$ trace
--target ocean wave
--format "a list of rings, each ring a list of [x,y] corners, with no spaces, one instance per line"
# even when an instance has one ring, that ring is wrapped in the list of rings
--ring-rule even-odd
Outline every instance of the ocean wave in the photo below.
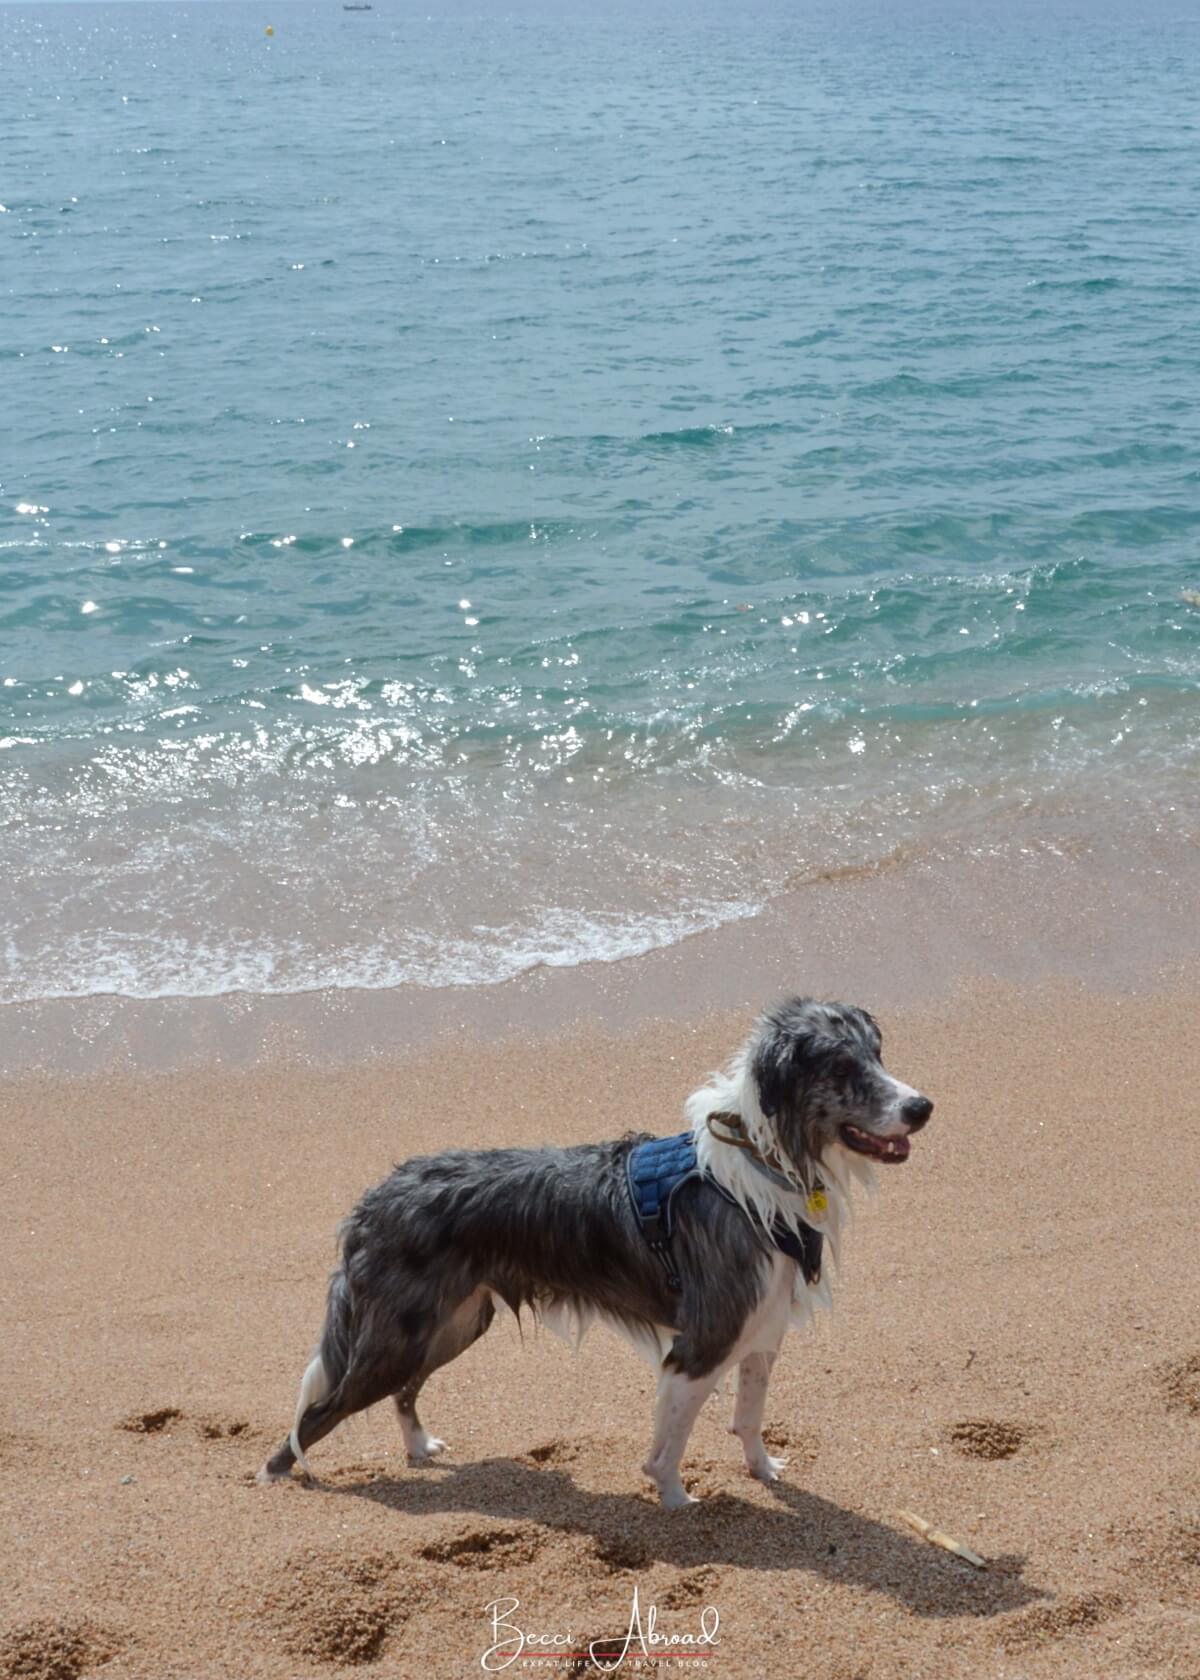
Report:
[[[927,18],[863,26],[854,9],[703,20],[681,34],[647,14],[502,19],[475,11],[334,27],[322,8],[296,7],[267,50],[250,50],[235,7],[0,7],[0,43],[21,110],[5,158],[5,400],[17,426],[0,498],[0,879],[10,985],[218,989],[489,982],[536,964],[618,959],[830,871],[862,869],[983,813],[999,822],[1070,787],[1183,809],[1195,783],[1200,662],[1193,424],[1198,375],[1190,172],[1160,166],[1191,132],[1196,45],[1114,15],[1100,31],[1058,15],[957,22],[952,51]]]
[[[677,944],[709,929],[753,916],[762,906],[754,900],[685,905],[669,913],[627,916],[549,910],[527,927],[477,928],[471,936],[448,934],[341,949],[312,940],[205,938],[192,932],[156,930],[123,937],[106,929],[88,934],[59,929],[42,950],[9,949],[0,955],[0,1001],[12,1003],[105,996],[136,999],[211,998],[241,994],[289,996],[322,991],[377,991],[409,986],[436,990],[500,984],[537,969],[614,963]]]

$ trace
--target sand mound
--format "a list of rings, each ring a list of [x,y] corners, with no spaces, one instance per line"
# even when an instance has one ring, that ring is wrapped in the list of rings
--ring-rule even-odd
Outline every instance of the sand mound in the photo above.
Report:
[[[112,1634],[90,1622],[45,1618],[31,1621],[12,1628],[0,1640],[0,1675],[6,1680],[73,1680],[108,1661],[120,1648],[120,1643]]]
[[[292,1654],[337,1666],[352,1666],[371,1662],[379,1655],[390,1634],[405,1624],[411,1607],[412,1583],[406,1583],[398,1561],[381,1553],[360,1555],[317,1551],[297,1554],[288,1565],[283,1582],[264,1597],[263,1607],[267,1623],[278,1631],[283,1646]]]
[[[1075,1632],[1087,1630],[1112,1617],[1123,1607],[1123,1599],[1114,1592],[1095,1592],[1070,1596],[1052,1605],[1040,1606],[1016,1617],[1006,1625],[1000,1635],[1000,1643],[1011,1652],[1047,1644]]]
[[[1116,1540],[1129,1537],[1133,1544],[1130,1562],[1132,1571],[1154,1589],[1157,1596],[1167,1602],[1182,1602],[1193,1606],[1200,1597],[1200,1512],[1182,1516],[1172,1516],[1159,1529],[1138,1528],[1130,1535],[1124,1532],[1111,1536]]]
[[[1172,1409],[1185,1411],[1200,1416],[1200,1352],[1165,1365],[1161,1374],[1162,1386],[1168,1406]]]

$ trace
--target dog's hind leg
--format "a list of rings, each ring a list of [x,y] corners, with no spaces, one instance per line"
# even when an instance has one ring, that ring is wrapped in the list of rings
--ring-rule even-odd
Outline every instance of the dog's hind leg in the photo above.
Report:
[[[357,1347],[350,1367],[338,1385],[324,1398],[316,1400],[305,1409],[290,1437],[290,1445],[294,1459],[307,1472],[305,1453],[314,1444],[329,1434],[347,1418],[406,1388],[425,1364],[430,1346],[429,1328],[423,1327],[410,1340],[398,1345],[385,1337],[381,1339],[363,1338]]]
[[[659,1379],[652,1446],[642,1470],[655,1482],[663,1506],[668,1509],[678,1509],[697,1502],[685,1490],[680,1475],[680,1464],[693,1425],[704,1403],[715,1388],[722,1374],[721,1367],[699,1378],[691,1378],[676,1370],[664,1370]]]
[[[447,1448],[445,1442],[429,1434],[420,1421],[416,1409],[417,1396],[430,1375],[464,1351],[485,1333],[496,1313],[490,1290],[481,1288],[472,1293],[438,1329],[431,1342],[428,1353],[420,1369],[411,1380],[393,1396],[400,1424],[408,1465],[415,1467],[426,1465]]]
[[[321,1356],[319,1352],[310,1362],[302,1378],[295,1414],[295,1426],[292,1432],[258,1472],[257,1480],[264,1484],[288,1480],[292,1469],[297,1462],[296,1441],[296,1430],[310,1405],[329,1396],[331,1385]]]
[[[406,1384],[414,1373],[414,1364],[410,1361],[392,1363],[385,1367],[352,1368],[337,1387],[323,1397],[304,1404],[303,1388],[298,1420],[289,1437],[257,1474],[260,1483],[287,1480],[292,1467],[298,1463],[305,1473],[311,1475],[305,1456],[308,1449],[328,1435],[350,1416],[379,1402]],[[416,1355],[416,1369],[420,1367],[423,1350]]]
[[[306,1450],[331,1432],[346,1418],[405,1388],[421,1369],[428,1357],[436,1324],[433,1311],[414,1306],[399,1323],[379,1314],[357,1327],[353,1338],[331,1336],[328,1320],[320,1352],[309,1365],[302,1380],[295,1421],[289,1437],[259,1471],[260,1482],[285,1481],[296,1463],[307,1473]],[[330,1366],[341,1372],[334,1381]]]
[[[730,1432],[741,1440],[748,1470],[751,1475],[766,1483],[776,1481],[787,1460],[772,1457],[767,1453],[761,1432],[768,1385],[776,1354],[762,1351],[748,1354],[740,1361],[735,1406]]]

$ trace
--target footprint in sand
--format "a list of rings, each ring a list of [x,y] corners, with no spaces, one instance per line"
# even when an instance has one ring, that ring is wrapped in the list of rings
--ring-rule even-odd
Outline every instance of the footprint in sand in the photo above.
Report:
[[[714,1567],[705,1565],[680,1576],[656,1596],[655,1602],[662,1608],[673,1610],[682,1610],[698,1604],[713,1602],[720,1583],[720,1572]]]
[[[118,1427],[127,1432],[141,1434],[157,1434],[167,1430],[170,1425],[183,1417],[182,1411],[175,1407],[164,1407],[153,1410],[131,1414],[120,1421]]]
[[[1033,1438],[1034,1431],[1030,1426],[1016,1422],[985,1418],[972,1418],[959,1421],[951,1425],[948,1432],[949,1439],[956,1449],[965,1456],[992,1461],[1004,1460],[1012,1457]]]
[[[522,1456],[524,1460],[538,1466],[567,1464],[576,1461],[580,1455],[580,1444],[567,1440],[558,1439],[529,1448]]]
[[[790,1464],[811,1463],[817,1458],[819,1450],[819,1438],[811,1431],[774,1425],[766,1425],[762,1432],[764,1443],[771,1451],[785,1453]]]
[[[622,1536],[595,1539],[592,1545],[592,1557],[606,1574],[616,1574],[628,1571],[642,1571],[650,1562],[647,1550],[635,1541]]]
[[[484,1570],[498,1569],[531,1562],[544,1545],[544,1538],[531,1530],[515,1528],[495,1528],[475,1530],[431,1541],[418,1549],[418,1556],[427,1561],[439,1564],[449,1564],[463,1569]]]
[[[252,1432],[249,1422],[241,1419],[225,1420],[210,1416],[196,1420],[197,1431],[202,1439],[209,1440],[247,1438]]]
[[[236,1418],[229,1419],[211,1415],[188,1419],[183,1411],[177,1407],[167,1406],[143,1412],[135,1412],[121,1419],[117,1427],[125,1432],[142,1435],[155,1435],[174,1432],[172,1426],[188,1424],[203,1441],[249,1439],[254,1433],[248,1420]]]

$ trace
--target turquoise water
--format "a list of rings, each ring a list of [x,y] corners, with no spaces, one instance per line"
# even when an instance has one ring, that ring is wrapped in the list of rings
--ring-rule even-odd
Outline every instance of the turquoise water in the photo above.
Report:
[[[532,964],[624,955],[736,916],[824,871],[926,846],[993,846],[1118,823],[1194,826],[1200,639],[1200,425],[1200,16],[1180,7],[670,7],[472,9],[158,3],[0,7],[0,363],[6,423],[0,462],[0,995],[217,993],[500,979]]]

